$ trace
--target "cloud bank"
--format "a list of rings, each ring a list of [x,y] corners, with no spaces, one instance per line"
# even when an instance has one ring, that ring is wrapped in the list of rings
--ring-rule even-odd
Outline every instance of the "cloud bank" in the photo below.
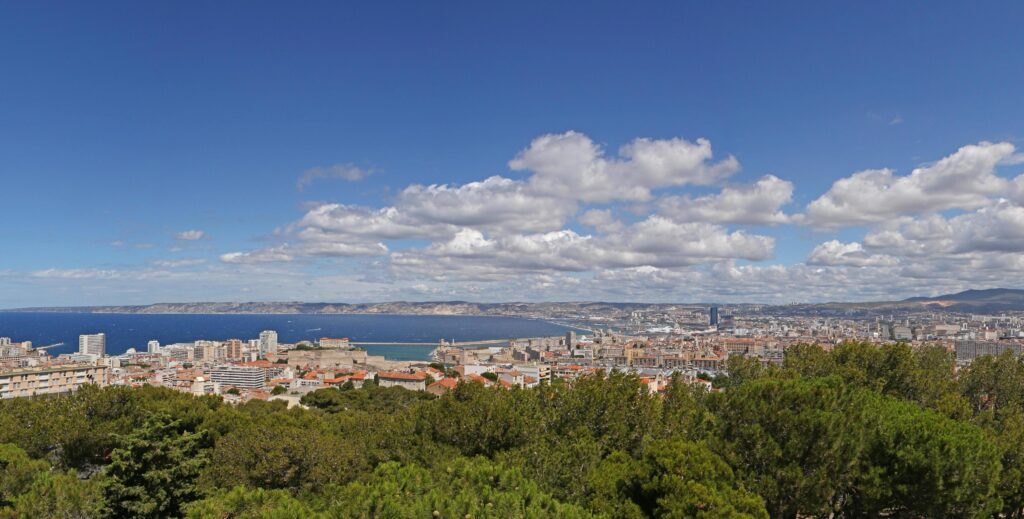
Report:
[[[127,269],[41,269],[29,275],[38,282],[126,284],[142,278],[153,284],[203,282],[206,286],[244,286],[257,299],[364,300],[451,298],[486,300],[534,300],[597,299],[668,301],[757,301],[772,302],[881,299],[989,286],[1014,286],[1024,271],[1024,179],[1008,171],[1022,160],[1009,142],[967,144],[905,174],[888,167],[860,170],[834,181],[824,194],[804,193],[805,207],[793,201],[800,188],[783,174],[754,173],[742,180],[740,161],[730,155],[716,157],[709,140],[636,138],[613,151],[576,131],[537,136],[508,161],[509,172],[459,184],[414,184],[401,187],[384,205],[317,202],[271,233],[271,243],[249,249],[224,249],[211,258],[166,259]],[[299,180],[298,189],[310,189],[319,178],[361,179],[369,173],[347,164],[307,170]],[[176,233],[177,240],[202,240],[201,229]]]

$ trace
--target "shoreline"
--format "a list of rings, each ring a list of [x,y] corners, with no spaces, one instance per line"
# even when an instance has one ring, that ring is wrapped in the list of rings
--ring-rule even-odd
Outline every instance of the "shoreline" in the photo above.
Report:
[[[442,318],[446,317],[457,318],[489,318],[505,320],[520,320],[526,322],[544,323],[558,328],[561,333],[553,333],[552,336],[570,331],[591,334],[592,330],[539,317],[501,314],[500,315],[415,313],[373,312],[317,313],[283,312],[214,312],[210,313],[192,312],[125,312],[103,311],[74,311],[20,310],[18,311],[0,311],[0,315],[29,315],[52,316],[64,315],[75,316],[96,316],[97,320],[109,316],[114,317],[137,316],[141,318],[148,316],[205,316],[209,317],[222,316],[229,318],[234,317],[272,316],[277,320],[284,316],[316,317],[349,316],[378,316],[396,318]],[[381,355],[393,362],[429,362],[434,359],[435,350],[437,346],[437,342],[426,342],[422,344],[396,345],[387,345],[387,349],[394,347],[405,349],[430,348],[419,360],[389,358],[391,355]],[[518,338],[516,336],[489,336],[473,339],[477,341],[501,341]],[[368,350],[379,349],[375,346],[371,346]],[[192,340],[204,340],[201,336]],[[358,339],[351,341],[358,344]],[[300,340],[311,340],[307,337]]]

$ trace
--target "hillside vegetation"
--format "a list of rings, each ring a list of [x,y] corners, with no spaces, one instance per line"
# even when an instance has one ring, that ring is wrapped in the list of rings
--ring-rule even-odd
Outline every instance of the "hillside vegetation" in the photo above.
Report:
[[[983,357],[954,377],[953,357],[943,350],[849,343],[827,352],[813,345],[790,349],[784,368],[767,368],[742,358],[730,360],[730,377],[715,380],[720,390],[710,393],[678,382],[664,395],[649,395],[636,377],[616,372],[527,390],[489,389],[474,383],[462,384],[441,398],[396,388],[324,389],[306,396],[307,410],[257,400],[235,407],[211,397],[197,398],[162,388],[86,388],[71,396],[0,401],[0,517],[197,517],[201,518],[424,517],[794,518],[799,517],[1020,517],[1024,504],[1024,363],[1014,356]]]

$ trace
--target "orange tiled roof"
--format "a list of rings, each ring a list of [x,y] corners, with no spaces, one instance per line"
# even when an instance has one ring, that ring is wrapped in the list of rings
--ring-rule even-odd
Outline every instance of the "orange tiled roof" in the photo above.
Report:
[[[431,387],[437,386],[444,387],[448,389],[453,389],[458,385],[458,380],[453,378],[445,378],[431,384]]]
[[[427,376],[425,373],[419,372],[412,373],[395,371],[383,371],[378,373],[378,377],[383,379],[384,378],[397,380],[416,381],[424,381]]]
[[[483,383],[485,385],[492,385],[493,381],[482,376],[477,374],[472,374],[467,377],[471,380]]]

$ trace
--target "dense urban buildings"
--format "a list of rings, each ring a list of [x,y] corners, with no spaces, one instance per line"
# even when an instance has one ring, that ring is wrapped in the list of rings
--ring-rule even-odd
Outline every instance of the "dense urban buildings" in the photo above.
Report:
[[[375,380],[381,385],[445,393],[455,380],[468,379],[503,387],[528,387],[558,379],[570,381],[590,372],[615,370],[635,373],[650,381],[650,389],[658,392],[675,373],[695,384],[706,384],[708,379],[726,372],[729,357],[749,357],[765,364],[782,365],[788,348],[798,344],[818,344],[828,349],[846,340],[880,344],[904,341],[912,346],[937,345],[953,353],[958,366],[966,366],[981,356],[1024,352],[1024,313],[1011,311],[990,313],[938,311],[930,309],[883,312],[823,312],[750,305],[564,306],[557,315],[545,317],[572,328],[562,336],[509,338],[463,344],[439,340],[429,360],[395,361],[369,354],[350,338],[326,337],[282,344],[275,330],[264,330],[255,338],[197,339],[191,342],[163,344],[155,340],[117,355],[108,354],[105,333],[80,335],[78,352],[52,357],[45,347],[34,348],[31,342],[0,337],[0,363],[4,398],[71,391],[86,383],[136,386],[146,384],[164,386],[195,394],[220,394],[231,400],[279,398],[297,402],[296,398],[322,387],[361,386],[365,380]]]

